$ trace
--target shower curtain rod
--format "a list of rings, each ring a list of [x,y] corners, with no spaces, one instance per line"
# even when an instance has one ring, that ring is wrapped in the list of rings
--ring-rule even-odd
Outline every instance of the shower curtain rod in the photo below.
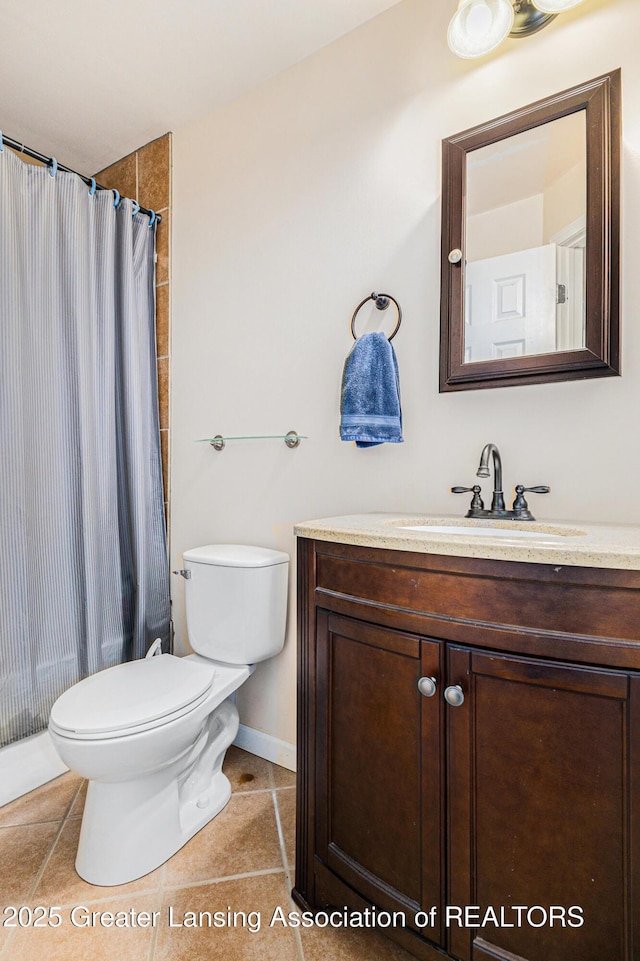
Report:
[[[48,165],[52,158],[42,154],[9,137],[2,133],[2,143],[21,153]],[[81,174],[74,170],[58,162],[57,169],[74,174],[89,186],[92,184],[92,178]],[[141,206],[138,212],[152,216],[155,212]],[[103,190],[108,190],[113,188],[108,188],[100,184],[96,184],[96,189]],[[162,219],[161,215],[155,213],[155,222],[159,224]]]

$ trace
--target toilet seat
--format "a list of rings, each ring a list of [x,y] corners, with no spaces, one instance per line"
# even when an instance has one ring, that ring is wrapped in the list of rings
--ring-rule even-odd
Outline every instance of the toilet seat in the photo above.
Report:
[[[63,737],[86,739],[99,739],[123,737],[165,724],[193,710],[211,694],[217,666],[167,654],[163,654],[117,665],[87,677],[64,692],[53,705],[49,725]]]

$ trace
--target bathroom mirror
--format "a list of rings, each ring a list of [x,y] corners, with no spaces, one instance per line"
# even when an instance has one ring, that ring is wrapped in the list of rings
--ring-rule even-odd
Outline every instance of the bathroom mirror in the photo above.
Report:
[[[616,71],[449,138],[443,141],[442,258],[440,392],[619,375],[618,289],[620,158],[620,70]]]

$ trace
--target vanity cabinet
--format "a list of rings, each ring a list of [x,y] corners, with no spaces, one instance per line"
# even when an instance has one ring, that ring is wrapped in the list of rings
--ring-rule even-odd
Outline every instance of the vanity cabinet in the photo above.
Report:
[[[406,922],[383,930],[417,958],[490,961],[638,961],[640,953],[640,573],[443,556],[348,545],[304,538],[298,541],[299,614],[298,825],[295,900],[306,909],[348,908],[361,914],[368,908],[403,916]]]

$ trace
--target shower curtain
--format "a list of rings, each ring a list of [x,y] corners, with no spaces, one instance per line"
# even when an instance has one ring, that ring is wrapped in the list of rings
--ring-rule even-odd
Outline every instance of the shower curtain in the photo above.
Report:
[[[113,191],[91,192],[77,175],[24,163],[5,146],[0,159],[0,746],[44,729],[53,700],[77,680],[104,667],[142,656],[153,639],[161,636],[166,651],[169,640],[169,591],[159,440],[154,323],[154,233],[149,216],[135,213],[132,201],[123,199],[116,210]]]

